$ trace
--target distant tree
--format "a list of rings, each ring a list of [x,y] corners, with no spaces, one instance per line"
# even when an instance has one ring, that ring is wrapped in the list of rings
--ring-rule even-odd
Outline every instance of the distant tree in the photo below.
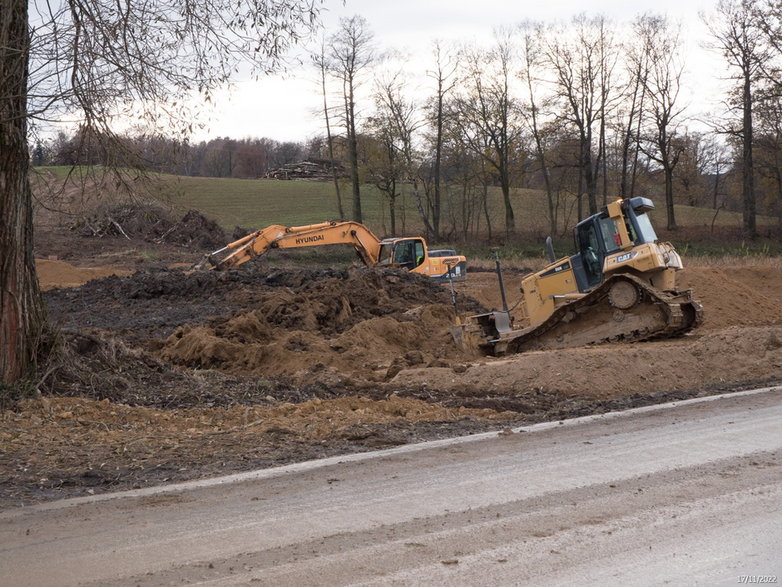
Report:
[[[234,170],[234,176],[244,178],[262,178],[268,169],[268,155],[265,149],[257,139],[252,140],[248,139],[240,142],[237,147],[236,154],[236,164]]]
[[[396,200],[401,194],[402,183],[412,185],[415,199],[420,215],[425,222],[428,236],[434,232],[427,220],[418,186],[418,164],[413,146],[414,135],[423,123],[418,117],[416,104],[405,96],[405,89],[401,72],[377,79],[374,93],[375,111],[368,121],[367,127],[374,138],[377,148],[371,172],[376,187],[386,194],[389,206],[392,234],[396,234]]]
[[[759,2],[755,0],[720,0],[713,14],[704,16],[716,49],[720,51],[730,67],[736,72],[732,77],[737,82],[736,91],[729,104],[732,110],[738,110],[740,121],[738,128],[727,129],[741,140],[741,189],[743,208],[743,229],[745,238],[752,239],[757,237],[756,214],[755,172],[753,156],[754,139],[753,116],[755,104],[755,90],[774,54],[770,48],[758,17]]]
[[[463,85],[457,99],[458,118],[463,138],[474,153],[482,157],[497,179],[501,190],[505,212],[505,231],[508,235],[515,233],[515,216],[510,197],[513,158],[521,138],[521,126],[518,119],[519,107],[510,90],[510,85],[513,74],[511,68],[514,48],[508,31],[498,31],[493,47],[489,50],[475,50],[466,52],[461,60],[464,71]]]
[[[543,84],[539,82],[542,72],[543,62],[541,48],[543,31],[541,23],[525,22],[519,27],[521,69],[518,75],[525,89],[522,107],[522,117],[532,138],[537,165],[546,195],[548,217],[551,234],[557,234],[557,204],[549,166],[545,117],[545,109],[551,107],[551,96],[541,95]]]
[[[357,15],[350,18],[340,18],[340,28],[330,39],[331,52],[330,61],[332,74],[341,82],[344,111],[344,124],[348,149],[352,191],[352,220],[359,222],[363,221],[361,202],[358,155],[357,115],[356,92],[363,80],[362,73],[375,61],[375,52],[372,35],[367,22],[363,17]]]
[[[440,238],[440,226],[442,214],[443,186],[443,155],[447,109],[445,103],[457,84],[458,58],[456,54],[446,52],[440,42],[435,42],[433,48],[435,63],[433,69],[428,72],[428,76],[435,81],[435,92],[426,107],[426,113],[431,128],[430,141],[432,148],[431,170],[432,176],[431,190],[425,190],[427,197],[427,205],[421,207],[421,213],[425,223],[428,227],[432,238],[436,240]]]
[[[10,383],[30,374],[34,368],[38,341],[45,326],[45,315],[33,259],[33,228],[29,168],[28,125],[35,120],[77,119],[88,128],[101,130],[101,139],[116,136],[111,127],[112,120],[139,116],[147,123],[159,123],[162,112],[168,117],[196,93],[209,100],[212,90],[230,79],[239,61],[249,62],[260,73],[278,69],[283,52],[314,25],[320,9],[314,0],[204,0],[198,3],[169,0],[120,3],[108,0],[65,0],[53,3],[4,0],[0,12],[0,219],[0,382]],[[31,18],[27,10],[32,6],[36,12]]]
[[[664,17],[647,15],[638,21],[637,31],[644,51],[648,58],[648,72],[643,79],[645,94],[647,96],[650,128],[647,138],[648,143],[652,148],[645,149],[646,154],[662,167],[664,177],[667,226],[668,230],[675,230],[677,226],[675,218],[673,183],[674,170],[685,147],[679,135],[680,120],[683,110],[679,98],[682,82],[683,64],[679,55],[680,41],[678,31],[670,25]]]
[[[334,144],[334,138],[332,134],[330,109],[328,101],[328,94],[327,87],[328,73],[331,66],[329,60],[326,48],[326,42],[323,38],[318,51],[311,54],[311,58],[318,72],[323,102],[323,111],[326,130],[326,141],[328,157],[332,173],[332,179],[335,190],[337,210],[340,220],[345,218],[341,194],[341,188],[336,164]]]
[[[610,101],[611,76],[617,57],[605,17],[590,17],[579,15],[573,19],[568,28],[548,30],[544,52],[548,64],[554,75],[555,91],[560,104],[559,113],[563,120],[573,127],[579,136],[579,163],[587,197],[589,214],[597,213],[597,196],[598,184],[605,154],[605,122]],[[583,218],[584,212],[581,197],[582,187],[578,188],[578,215]]]

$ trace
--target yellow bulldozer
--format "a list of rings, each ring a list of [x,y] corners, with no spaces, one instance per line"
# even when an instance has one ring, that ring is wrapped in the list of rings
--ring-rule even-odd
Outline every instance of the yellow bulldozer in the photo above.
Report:
[[[293,227],[273,225],[254,232],[204,256],[202,260],[194,265],[192,269],[205,269],[224,270],[236,267],[273,249],[283,249],[347,244],[352,246],[366,266],[395,266],[442,281],[461,281],[467,277],[467,259],[452,250],[429,250],[423,237],[414,237],[379,239],[365,225],[355,222],[344,222],[330,221],[309,225]]]
[[[641,196],[609,203],[602,211],[579,222],[574,229],[576,254],[556,260],[550,238],[547,243],[550,265],[522,279],[521,296],[515,318],[503,300],[503,309],[473,316],[454,330],[456,338],[466,344],[468,339],[488,354],[497,355],[533,350],[553,349],[608,342],[637,341],[682,335],[703,322],[703,306],[693,298],[691,290],[679,291],[676,286],[676,274],[682,267],[681,257],[670,243],[659,241],[647,213],[654,209],[652,201]],[[500,287],[505,299],[500,272]]]

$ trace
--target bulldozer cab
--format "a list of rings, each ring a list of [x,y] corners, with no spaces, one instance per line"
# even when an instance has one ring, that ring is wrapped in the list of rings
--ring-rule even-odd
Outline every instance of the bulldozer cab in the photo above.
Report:
[[[609,204],[599,213],[588,218],[577,224],[575,230],[575,242],[577,253],[571,259],[579,291],[586,292],[603,282],[603,270],[605,257],[623,250],[631,251],[634,246],[657,241],[657,236],[646,212],[655,208],[653,204],[648,198],[636,197]]]
[[[419,238],[409,238],[407,239],[390,239],[382,241],[379,256],[378,264],[394,264],[409,270],[415,269],[424,263],[426,256],[426,248],[423,240]]]

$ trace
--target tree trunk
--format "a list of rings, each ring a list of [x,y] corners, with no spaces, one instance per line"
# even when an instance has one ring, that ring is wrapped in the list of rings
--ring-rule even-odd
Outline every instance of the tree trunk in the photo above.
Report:
[[[347,136],[350,166],[352,193],[352,220],[359,223],[363,223],[358,166],[358,145],[355,121],[355,106],[353,94],[353,84],[351,79],[348,84],[348,92],[346,96],[346,110]]]
[[[743,92],[743,141],[742,164],[742,188],[743,210],[743,230],[745,238],[753,240],[757,237],[756,222],[756,201],[754,187],[753,138],[751,79],[748,69],[745,73]]]
[[[504,175],[502,182],[501,189],[503,196],[503,201],[505,209],[505,226],[506,236],[512,236],[515,232],[515,218],[510,195],[510,190],[509,179]]]
[[[328,151],[336,197],[337,211],[340,220],[344,220],[345,216],[342,203],[339,181],[334,154],[333,136],[332,136],[328,104],[327,99],[326,76],[325,67],[321,67],[321,77],[324,117],[326,126]]]
[[[488,241],[491,242],[492,238],[492,229],[491,218],[488,205],[488,186],[484,178],[482,188],[482,206],[487,226],[487,233]]]
[[[433,238],[438,241],[440,237],[441,193],[441,175],[443,140],[443,107],[442,84],[440,82],[438,90],[438,97],[436,121],[436,142],[435,146],[434,177],[434,199],[432,213],[432,227],[434,232]]]
[[[678,228],[675,218],[674,200],[673,193],[673,168],[666,164],[664,167],[666,207],[667,215],[667,230],[677,230]]]
[[[0,221],[0,357],[0,382],[8,384],[33,374],[37,346],[45,321],[44,309],[36,274],[33,253],[33,228],[31,195],[28,175],[29,155],[27,142],[26,111],[27,62],[29,49],[27,0],[7,0],[0,12],[0,79],[4,80],[0,88]]]

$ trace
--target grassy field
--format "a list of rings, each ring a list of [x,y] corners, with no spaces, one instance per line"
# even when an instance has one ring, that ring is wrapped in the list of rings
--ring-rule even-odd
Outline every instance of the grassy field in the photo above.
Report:
[[[258,228],[273,224],[294,226],[339,219],[334,185],[326,182],[202,178],[163,175],[152,177],[152,181],[145,182],[152,196],[181,211],[194,208],[213,218],[230,233],[235,226]],[[765,239],[758,243],[742,243],[740,229],[742,220],[740,213],[682,206],[676,206],[677,221],[681,228],[674,232],[664,230],[666,220],[662,202],[657,202],[659,208],[650,214],[660,237],[695,255],[725,254],[738,255],[782,255],[782,246],[777,239]],[[495,189],[491,196],[490,213],[496,244],[503,247],[502,256],[508,260],[544,256],[543,242],[549,231],[545,193],[538,190],[517,189],[511,194],[519,235],[511,242],[503,241],[504,211],[499,190]],[[390,236],[390,225],[386,203],[381,193],[374,186],[364,185],[362,189],[363,220],[379,237]],[[397,232],[406,235],[422,234],[425,230],[419,217],[411,187],[406,185],[404,194],[398,202]],[[564,198],[559,213],[559,234],[554,237],[557,254],[569,252],[572,247],[570,228],[577,222],[574,198]],[[489,257],[488,244],[485,239],[471,239],[462,243],[456,235],[455,242],[441,244],[457,247],[471,257]],[[351,198],[348,184],[343,186],[343,210],[350,216]],[[69,168],[43,168],[60,181],[66,177]],[[778,224],[777,219],[758,217],[758,226],[767,229]],[[480,232],[486,235],[486,223],[481,219]],[[76,182],[81,171],[77,170],[72,182]]]

